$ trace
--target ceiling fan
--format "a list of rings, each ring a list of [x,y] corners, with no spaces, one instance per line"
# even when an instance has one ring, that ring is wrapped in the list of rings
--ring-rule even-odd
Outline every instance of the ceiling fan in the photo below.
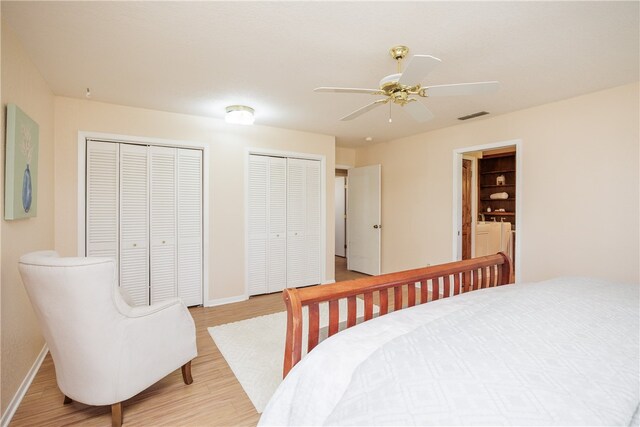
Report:
[[[354,93],[386,96],[360,108],[339,120],[344,121],[351,120],[379,106],[392,102],[401,106],[418,122],[424,122],[433,118],[433,113],[421,102],[414,96],[427,97],[432,97],[462,95],[473,95],[491,93],[499,90],[499,82],[495,81],[427,86],[421,86],[421,82],[442,60],[429,55],[414,55],[409,61],[404,71],[401,72],[402,61],[408,54],[409,48],[405,46],[396,46],[390,49],[391,56],[397,61],[398,73],[389,75],[381,79],[378,89],[345,88],[333,87],[319,87],[313,90],[317,92]]]

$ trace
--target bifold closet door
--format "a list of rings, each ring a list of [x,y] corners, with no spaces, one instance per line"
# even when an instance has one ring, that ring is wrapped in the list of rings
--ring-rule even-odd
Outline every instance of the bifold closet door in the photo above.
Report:
[[[117,261],[119,284],[131,297],[135,305],[148,305],[179,296],[187,306],[203,304],[203,197],[202,150],[108,142],[87,141],[86,199],[86,256],[107,256]]]
[[[287,158],[254,155],[249,155],[248,186],[248,284],[249,294],[253,295],[281,291],[287,285],[286,274],[287,238],[286,234],[287,184],[286,178]]]
[[[287,176],[287,287],[305,286],[320,283],[320,223],[322,212],[320,212],[320,161],[301,159],[288,159]]]
[[[187,306],[203,304],[203,201],[202,150],[182,149],[177,149],[177,267],[178,295]]]
[[[119,144],[115,144],[88,140],[86,156],[86,212],[85,251],[87,256],[98,257],[108,257],[113,259],[118,263],[119,234],[118,232],[119,212]]]
[[[268,193],[269,183],[268,178],[269,158],[265,156],[250,155],[248,167],[248,226],[248,255],[247,269],[248,292],[251,295],[268,293],[267,268],[267,254],[268,232],[267,222],[268,208]]]
[[[152,304],[177,296],[177,287],[176,236],[177,230],[176,193],[176,182],[177,178],[176,167],[176,148],[152,146],[149,148],[150,170],[149,180],[150,190],[149,205],[150,233],[150,296]]]
[[[319,284],[321,281],[321,255],[320,248],[321,216],[325,214],[321,209],[321,178],[320,161],[306,160],[306,211],[305,234],[306,265],[305,270],[305,284],[309,285],[314,284]]]
[[[120,286],[127,291],[135,305],[149,305],[149,152],[147,146],[120,144],[120,181],[119,185],[120,205]]]
[[[286,234],[287,230],[287,183],[286,179],[287,169],[287,158],[269,157],[269,172],[268,227],[268,249],[267,268],[268,290],[269,293],[281,291],[286,287],[287,283],[286,271],[287,249],[287,238]]]

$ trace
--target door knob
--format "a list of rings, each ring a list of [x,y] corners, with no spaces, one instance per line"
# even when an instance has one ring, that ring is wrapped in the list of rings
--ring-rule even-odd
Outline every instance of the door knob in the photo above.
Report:
[[[374,229],[378,229],[381,228],[381,225],[376,225],[378,224],[374,225],[373,226]]]

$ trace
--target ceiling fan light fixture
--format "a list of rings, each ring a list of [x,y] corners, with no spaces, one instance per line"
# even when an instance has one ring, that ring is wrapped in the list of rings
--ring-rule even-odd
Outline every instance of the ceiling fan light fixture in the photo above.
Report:
[[[416,97],[435,97],[461,95],[480,95],[496,92],[499,88],[499,82],[495,81],[449,84],[423,87],[421,83],[428,74],[442,62],[439,58],[429,55],[413,55],[404,69],[402,71],[402,62],[410,50],[405,46],[395,46],[389,50],[391,57],[397,61],[397,73],[385,76],[379,81],[379,89],[350,88],[338,87],[320,87],[313,90],[317,92],[351,93],[366,94],[386,97],[370,103],[341,118],[341,122],[354,119],[371,110],[386,103],[398,105],[418,122],[424,122],[433,118],[433,113],[421,102]],[[392,124],[391,109],[388,121]]]
[[[254,122],[254,109],[250,107],[242,105],[234,105],[226,107],[226,111],[225,120],[227,123],[245,125],[252,125]]]

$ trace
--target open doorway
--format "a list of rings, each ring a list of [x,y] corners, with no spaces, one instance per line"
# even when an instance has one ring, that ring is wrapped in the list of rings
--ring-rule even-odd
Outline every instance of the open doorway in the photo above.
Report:
[[[347,169],[335,169],[335,200],[334,204],[335,210],[335,255],[342,258],[346,258],[346,250],[347,246],[346,241],[346,224],[347,202]]]
[[[521,141],[508,141],[454,150],[454,217],[453,256],[455,260],[477,257],[503,251],[511,257],[515,271],[515,278],[519,278],[521,233],[520,228],[522,191],[521,187]]]
[[[334,203],[335,211],[335,281],[337,282],[349,279],[349,272],[347,269],[347,224],[346,220],[347,210],[347,193],[348,167],[337,167],[335,170],[335,199]]]

